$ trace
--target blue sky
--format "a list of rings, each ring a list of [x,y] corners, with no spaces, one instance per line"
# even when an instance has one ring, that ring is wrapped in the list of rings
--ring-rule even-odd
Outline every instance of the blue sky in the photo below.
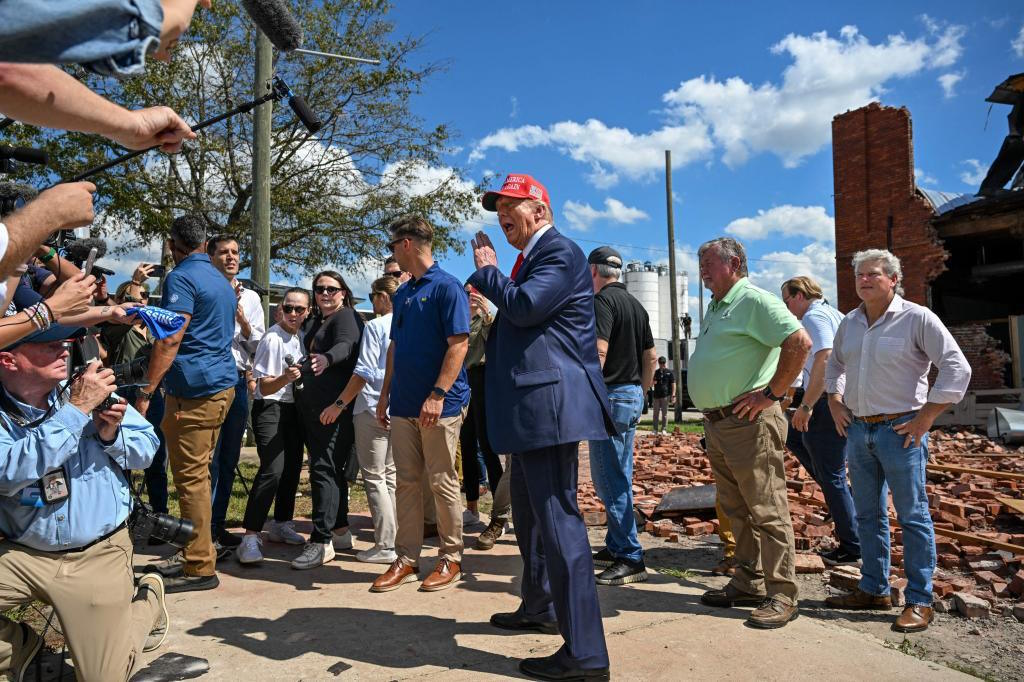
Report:
[[[447,70],[431,78],[412,107],[428,124],[448,123],[458,131],[457,147],[446,161],[477,181],[487,173],[529,172],[546,185],[552,197],[556,225],[579,242],[585,253],[600,243],[617,243],[627,259],[667,261],[663,149],[673,149],[676,235],[682,264],[690,270],[691,296],[696,296],[695,249],[701,242],[729,232],[747,244],[754,281],[773,290],[790,274],[812,274],[834,292],[833,193],[830,123],[832,116],[875,100],[909,108],[913,117],[915,160],[921,186],[955,192],[974,192],[1005,134],[1007,106],[994,106],[986,130],[987,96],[999,81],[1024,69],[1024,7],[1013,2],[867,2],[833,7],[834,3],[525,2],[398,2],[392,14],[398,35],[425,35],[426,45],[413,60],[447,63]],[[506,272],[514,257],[490,213],[466,231],[484,227],[501,246],[498,257]],[[471,273],[472,259],[468,252],[443,259],[442,266],[462,278]]]

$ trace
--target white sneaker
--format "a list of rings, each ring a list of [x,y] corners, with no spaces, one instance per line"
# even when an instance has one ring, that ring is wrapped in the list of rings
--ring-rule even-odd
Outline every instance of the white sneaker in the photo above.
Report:
[[[145,587],[153,592],[157,599],[159,610],[152,627],[144,643],[143,651],[148,653],[160,647],[164,641],[169,629],[169,617],[165,600],[165,587],[161,575],[157,573],[145,573],[139,580],[139,588]]]
[[[369,549],[357,552],[356,556],[357,560],[367,563],[384,564],[392,564],[397,558],[396,552],[392,549],[383,549],[375,546]]]
[[[236,555],[240,563],[245,564],[253,564],[261,562],[264,558],[261,551],[262,541],[259,534],[245,534],[240,545],[236,551]]]
[[[340,550],[353,549],[353,538],[350,529],[343,534],[332,533],[332,541],[333,549]]]
[[[272,520],[267,529],[268,540],[272,542],[289,544],[294,545],[301,545],[306,543],[306,539],[295,530],[293,521],[288,521],[279,523]]]
[[[316,568],[334,559],[335,555],[334,547],[331,542],[323,543],[308,542],[299,556],[290,563],[292,567],[300,570]]]

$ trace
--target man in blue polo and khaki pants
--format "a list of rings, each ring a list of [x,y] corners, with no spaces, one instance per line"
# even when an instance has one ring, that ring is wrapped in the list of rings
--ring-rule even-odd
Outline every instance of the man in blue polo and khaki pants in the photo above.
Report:
[[[523,659],[518,667],[523,674],[540,679],[609,680],[609,665],[586,528],[577,506],[578,445],[580,440],[604,440],[614,429],[597,350],[593,285],[586,259],[576,244],[553,229],[549,195],[544,187],[528,175],[508,175],[501,190],[483,195],[483,208],[495,212],[508,242],[520,252],[509,277],[499,271],[493,243],[480,231],[473,242],[476,271],[468,281],[497,307],[498,313],[486,344],[487,432],[496,451],[512,453],[509,470],[513,520],[524,565],[521,587],[522,603],[516,612],[493,614],[491,624],[506,629],[560,633],[566,644],[549,657]]]

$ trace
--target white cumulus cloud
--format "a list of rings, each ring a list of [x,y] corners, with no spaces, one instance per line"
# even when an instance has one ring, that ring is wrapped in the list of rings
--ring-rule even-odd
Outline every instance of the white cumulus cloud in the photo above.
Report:
[[[938,182],[936,178],[920,168],[914,167],[914,176],[915,180],[918,185],[936,185]]]
[[[792,277],[802,275],[810,276],[822,286],[825,296],[834,306],[837,302],[835,251],[832,246],[813,242],[805,247],[798,253],[783,251],[769,253],[750,263],[750,278],[753,283],[771,292],[779,292],[783,282]]]
[[[977,159],[967,159],[962,162],[963,165],[968,166],[968,169],[961,172],[960,177],[961,181],[970,186],[976,187],[980,186],[988,171],[989,165],[980,163]]]
[[[627,206],[617,199],[609,197],[604,200],[604,209],[595,209],[588,203],[580,203],[569,200],[564,203],[562,211],[569,225],[578,230],[586,232],[594,222],[601,221],[622,224],[629,224],[649,218],[647,213],[637,208]]]
[[[756,216],[735,219],[726,226],[725,232],[740,239],[755,240],[776,236],[793,237],[805,237],[816,242],[833,243],[835,238],[834,227],[834,218],[828,215],[823,206],[795,206],[786,204],[766,210],[759,210]]]
[[[1018,57],[1024,58],[1024,26],[1022,26],[1018,34],[1011,42],[1011,47]]]
[[[942,88],[944,97],[948,99],[955,97],[955,86],[964,78],[965,72],[961,71],[959,72],[951,72],[940,75],[937,80]]]

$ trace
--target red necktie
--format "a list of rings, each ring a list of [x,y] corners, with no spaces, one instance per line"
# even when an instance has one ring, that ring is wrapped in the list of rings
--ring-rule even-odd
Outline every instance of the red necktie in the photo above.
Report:
[[[510,278],[514,280],[518,272],[524,261],[524,257],[521,252],[517,257],[517,258],[511,272]]]

